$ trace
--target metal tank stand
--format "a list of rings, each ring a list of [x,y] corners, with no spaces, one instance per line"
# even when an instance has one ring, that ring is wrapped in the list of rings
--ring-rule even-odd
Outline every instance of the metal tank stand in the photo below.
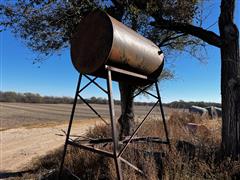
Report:
[[[122,172],[121,163],[125,163],[140,173],[144,175],[143,171],[122,157],[129,144],[134,142],[143,143],[149,142],[154,143],[166,144],[170,147],[170,142],[166,122],[157,81],[153,81],[156,89],[157,95],[155,95],[147,91],[148,86],[142,89],[140,87],[138,93],[133,96],[135,97],[144,92],[157,99],[156,103],[152,107],[130,137],[120,141],[118,137],[117,122],[115,115],[113,95],[112,88],[112,72],[117,73],[123,74],[135,77],[142,79],[148,79],[147,76],[131,72],[110,66],[105,66],[105,70],[107,71],[107,91],[102,87],[96,82],[95,82],[98,77],[91,78],[85,74],[80,74],[78,82],[69,123],[65,141],[63,153],[60,167],[58,177],[61,180],[64,163],[65,158],[67,151],[67,146],[70,145],[80,148],[84,150],[93,152],[103,156],[109,157],[114,159],[116,170],[116,175],[118,180],[123,180],[123,176]],[[78,98],[84,103],[105,123],[111,126],[112,138],[98,139],[91,139],[83,138],[80,135],[78,138],[72,139],[70,134],[73,120]],[[94,84],[100,89],[108,95],[109,106],[110,118],[110,124],[79,94],[87,88],[90,84]],[[158,137],[135,137],[137,133],[149,115],[152,111],[159,103],[160,109],[164,127],[165,135],[166,140],[162,140]],[[97,145],[111,143],[113,148],[113,152],[109,152],[105,150],[95,147]],[[83,76],[89,80],[87,84],[80,89],[81,81]]]

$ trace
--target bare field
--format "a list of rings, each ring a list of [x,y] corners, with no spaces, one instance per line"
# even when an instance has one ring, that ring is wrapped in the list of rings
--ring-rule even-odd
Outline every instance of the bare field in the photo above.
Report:
[[[72,104],[40,104],[18,103],[0,103],[0,119],[1,123],[0,130],[11,129],[9,128],[28,127],[43,127],[51,125],[55,125],[64,123],[68,122],[72,108]],[[84,104],[78,104],[76,109],[75,116],[76,121],[89,119],[90,118],[94,118],[97,116]],[[93,104],[93,106],[103,117],[107,119],[109,118],[108,105]],[[135,106],[135,115],[140,116],[144,115],[148,112],[151,107],[149,106]],[[120,106],[116,104],[116,117],[119,117],[120,113]],[[152,113],[154,115],[159,114],[159,107],[156,107]],[[166,114],[170,111],[168,108],[165,108]]]
[[[16,103],[0,103],[0,119],[1,125],[0,130],[1,138],[0,145],[1,143],[0,151],[1,153],[0,172],[7,172],[18,171],[25,167],[32,159],[46,154],[50,151],[60,147],[64,142],[65,136],[59,136],[59,134],[64,135],[61,130],[66,130],[71,112],[72,104],[38,104]],[[71,134],[84,134],[89,128],[93,127],[97,124],[102,123],[90,109],[85,104],[79,104],[77,107],[73,127]],[[93,106],[107,121],[109,117],[108,106],[106,105],[93,104]],[[151,107],[149,106],[136,106],[135,109],[136,120],[145,115]],[[151,115],[160,120],[160,114],[159,107],[156,107]],[[116,106],[116,117],[119,117],[120,113],[120,106]],[[168,112],[179,111],[165,108],[166,115],[170,113]]]

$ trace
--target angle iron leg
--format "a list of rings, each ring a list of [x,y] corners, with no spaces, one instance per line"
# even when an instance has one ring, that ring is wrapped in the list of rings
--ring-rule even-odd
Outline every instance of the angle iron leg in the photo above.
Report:
[[[111,70],[108,69],[107,71],[108,71],[107,83],[108,91],[109,107],[111,123],[112,131],[113,143],[114,159],[116,167],[116,169],[118,180],[123,180],[122,174],[121,163],[121,162],[117,155],[118,155],[118,144],[119,146],[118,137],[117,128],[116,123],[114,107],[114,102],[112,92],[112,83]]]
[[[158,84],[156,81],[155,83],[157,94],[159,100],[159,104],[161,113],[164,126],[165,133],[167,142],[168,142],[169,148],[170,150],[171,148],[170,142],[169,138],[168,131],[166,123],[166,121],[165,117],[162,103],[159,89]]]
[[[69,123],[67,133],[65,142],[64,147],[62,159],[59,171],[58,178],[60,180],[62,175],[64,161],[65,159],[67,148],[69,138],[71,129],[74,116],[76,106],[79,92],[80,85],[82,78],[82,74],[80,74],[77,85],[74,101],[71,114]]]

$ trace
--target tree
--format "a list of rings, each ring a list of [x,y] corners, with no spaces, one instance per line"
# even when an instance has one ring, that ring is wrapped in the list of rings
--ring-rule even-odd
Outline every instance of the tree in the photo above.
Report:
[[[138,8],[138,5],[142,5],[142,1],[134,1],[130,4],[129,1],[112,1],[115,5],[115,11],[118,15],[114,15],[114,17],[126,24],[130,22],[129,26],[134,30],[147,37],[157,44],[160,47],[166,47],[166,52],[168,48],[182,50],[188,46],[197,45],[202,44],[198,40],[194,38],[190,39],[184,34],[176,32],[162,30],[162,29],[151,27],[149,26],[150,21],[148,13],[145,13],[142,9]],[[120,127],[120,138],[123,138],[124,136],[128,136],[133,132],[134,122],[133,97],[137,87],[133,85],[129,84],[125,82],[119,82],[119,86],[121,97],[121,111],[122,113],[118,120]],[[164,7],[164,11],[167,16],[171,16],[183,20],[187,21],[192,21],[193,17],[196,12],[195,5],[197,2],[183,3],[185,9],[184,13],[182,7],[177,10],[183,11],[178,13],[169,6]],[[159,78],[168,78],[173,76],[166,71],[161,74],[166,75]],[[154,8],[156,6],[153,4],[147,4],[151,6],[145,8],[145,10]],[[178,15],[181,14],[181,16]],[[192,51],[189,52],[192,53]]]
[[[237,27],[234,22],[234,16],[235,0],[221,0],[221,10],[218,22],[220,35],[197,26],[191,24],[191,23],[179,21],[178,19],[171,18],[167,18],[162,14],[160,13],[163,6],[163,1],[161,0],[157,2],[158,10],[154,11],[151,10],[147,12],[155,19],[152,25],[156,27],[183,33],[191,35],[200,39],[211,45],[215,46],[219,48],[221,53],[221,83],[222,105],[222,141],[221,145],[222,151],[226,156],[231,156],[239,158],[240,154],[240,69],[239,46],[239,32]],[[140,1],[143,3],[140,4],[134,1],[135,5],[140,9],[144,10],[146,9],[147,1]]]
[[[124,1],[116,0],[70,0],[66,1],[42,0],[19,0],[6,3],[0,4],[0,14],[2,18],[0,24],[4,28],[10,28],[14,34],[25,42],[28,47],[35,51],[48,56],[68,46],[69,40],[75,30],[76,25],[81,21],[82,17],[95,8],[100,8],[108,12],[109,14],[151,40],[164,50],[165,54],[175,53],[178,51],[186,51],[197,57],[196,50],[206,45],[198,38],[191,36],[184,32],[161,28],[156,22],[160,23],[159,17],[177,20],[178,22],[191,24],[198,13],[198,0],[179,0],[139,1],[135,0],[131,1],[123,0]],[[134,123],[133,101],[132,97],[135,91],[136,87],[128,85],[124,83],[120,83],[122,116],[118,119],[121,126],[121,136],[126,136],[130,134]],[[151,24],[154,18],[156,24]],[[37,58],[36,61],[42,60],[42,58]],[[170,74],[165,72],[161,74]]]
[[[138,9],[134,4],[123,1],[114,0],[110,1],[90,1],[86,0],[80,1],[75,1],[71,0],[67,1],[28,1],[20,0],[15,3],[2,4],[0,11],[4,18],[1,22],[4,27],[10,27],[14,34],[24,40],[27,46],[33,50],[45,55],[48,56],[62,48],[68,46],[68,41],[74,31],[76,24],[80,21],[82,17],[96,7],[104,9],[114,17],[126,24],[143,35],[149,38],[165,49],[165,52],[171,52],[168,50],[173,49],[182,50],[188,46],[193,48],[193,45],[200,44],[199,40],[195,38],[190,39],[182,33],[177,33],[173,31],[168,31],[160,29],[150,25],[149,16],[144,12]],[[131,86],[124,83],[120,83],[121,101],[122,116],[118,119],[121,126],[121,132],[120,136],[129,135],[134,124],[133,101],[132,97],[135,91],[136,87]],[[193,3],[187,3],[186,6],[191,11],[185,11],[184,19],[191,21],[195,10],[194,9]],[[178,15],[174,13],[167,6],[165,15],[177,17]],[[172,75],[167,71],[163,71],[165,76],[169,77]],[[37,61],[41,60],[41,58],[35,60]]]

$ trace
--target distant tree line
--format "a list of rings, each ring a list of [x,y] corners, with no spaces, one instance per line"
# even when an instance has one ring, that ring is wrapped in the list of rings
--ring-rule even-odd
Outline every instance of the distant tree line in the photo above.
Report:
[[[36,93],[31,93],[29,92],[23,93],[9,92],[11,91],[5,92],[0,91],[0,102],[13,102],[30,103],[47,103],[51,104],[62,103],[66,104],[71,103],[73,102],[73,98],[69,97],[63,97],[45,96],[41,96],[40,94]]]
[[[204,107],[213,106],[217,107],[221,107],[221,104],[220,103],[208,102],[202,102],[204,101],[199,102],[189,101],[191,102],[186,102],[182,100],[178,101],[174,101],[170,103],[164,104],[166,106],[172,108],[182,108],[187,109],[194,105],[195,106]]]
[[[15,103],[13,102],[26,103],[39,103],[54,104],[58,104],[62,103],[63,104],[69,104],[73,103],[73,98],[69,97],[64,97],[46,96],[41,96],[40,94],[36,93],[32,93],[28,92],[24,93],[19,93],[10,91],[4,92],[0,91],[0,102],[10,102]],[[108,100],[104,98],[100,97],[93,97],[95,96],[92,97],[85,100],[89,103],[102,104],[107,104],[108,102]],[[154,103],[141,102],[137,102],[134,104],[139,105],[150,105]],[[120,104],[120,102],[119,100],[115,100],[115,104]],[[82,103],[82,101],[78,99],[78,103]]]
[[[54,104],[58,104],[62,103],[63,104],[69,104],[73,103],[73,98],[69,97],[65,97],[45,96],[41,96],[40,94],[36,93],[32,93],[28,92],[24,93],[10,92],[11,91],[4,92],[0,91],[0,102],[6,102],[33,103],[39,103]],[[194,105],[197,106],[203,107],[212,106],[221,107],[221,103],[203,102],[187,102],[180,100],[181,101],[176,101],[169,103],[167,103],[163,104],[167,107],[174,108],[182,108],[187,109]],[[100,97],[94,97],[94,96],[85,100],[89,103],[100,104],[107,104],[108,100],[104,98]],[[149,102],[135,102],[135,105],[152,105],[155,103]],[[119,100],[115,100],[115,104],[121,105]],[[78,103],[82,103],[81,99],[80,101],[79,99]]]

